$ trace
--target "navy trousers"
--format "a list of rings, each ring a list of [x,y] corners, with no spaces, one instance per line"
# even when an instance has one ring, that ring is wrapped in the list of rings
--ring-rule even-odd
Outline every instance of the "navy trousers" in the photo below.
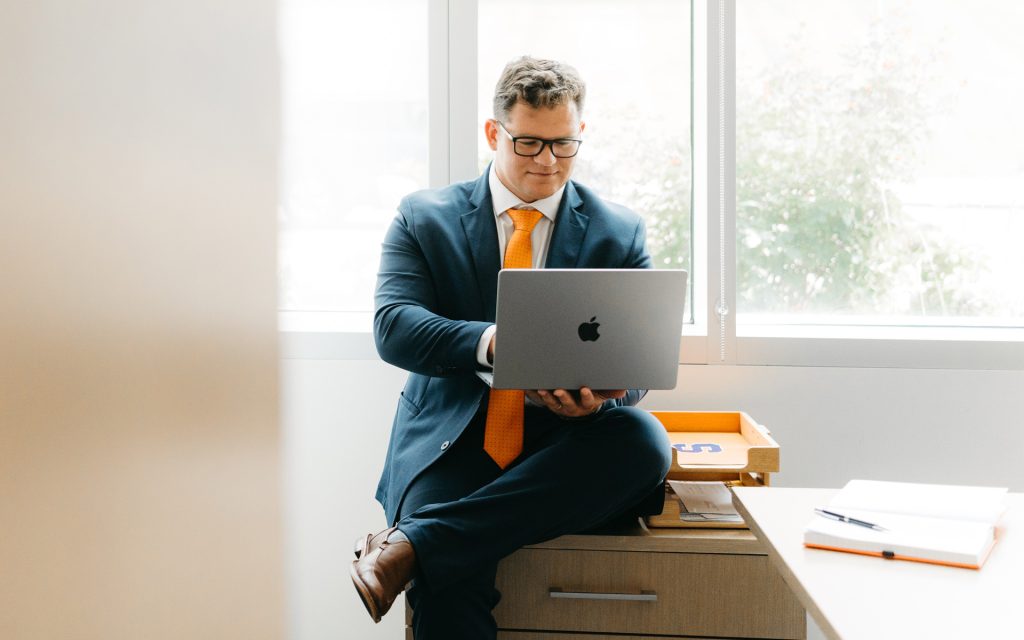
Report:
[[[632,509],[660,487],[669,468],[671,449],[663,426],[647,412],[630,406],[608,409],[589,419],[566,422],[545,409],[526,407],[523,454],[503,472],[483,450],[484,415],[481,411],[451,449],[412,483],[403,500],[397,527],[409,538],[417,554],[418,572],[407,594],[413,610],[413,627],[415,640],[486,640],[496,638],[496,626],[492,613],[501,596],[494,586],[498,561],[523,546],[590,529]]]

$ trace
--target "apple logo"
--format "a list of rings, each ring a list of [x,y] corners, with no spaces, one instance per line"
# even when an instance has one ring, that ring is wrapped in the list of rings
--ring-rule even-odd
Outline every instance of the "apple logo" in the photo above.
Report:
[[[596,316],[591,318],[589,322],[581,323],[578,328],[578,335],[582,341],[595,341],[600,337],[598,330],[600,323],[595,322]]]

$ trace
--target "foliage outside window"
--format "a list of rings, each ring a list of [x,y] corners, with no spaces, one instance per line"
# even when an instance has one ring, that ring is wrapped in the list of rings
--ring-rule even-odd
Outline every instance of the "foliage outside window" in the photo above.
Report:
[[[974,126],[973,119],[993,115],[973,110],[972,97],[990,85],[974,79],[986,71],[978,54],[968,57],[976,66],[951,64],[965,52],[954,48],[981,12],[977,7],[933,2],[746,2],[737,6],[736,208],[737,230],[737,305],[740,312],[815,316],[873,316],[877,321],[904,322],[913,317],[985,318],[996,323],[1019,324],[1024,320],[1024,296],[1011,294],[1024,264],[1014,260],[1005,232],[1024,232],[1024,152],[1020,151],[1024,136],[1008,129],[1003,139],[976,137],[951,149],[952,129]],[[985,35],[997,57],[1024,59],[1018,37],[1004,31]],[[987,163],[988,149],[1015,142],[1018,151],[1009,164]],[[991,191],[978,189],[978,175],[1002,186],[1007,196],[991,205]],[[972,217],[974,241],[958,231],[961,218]],[[928,189],[937,175],[950,174],[944,190]],[[756,42],[767,29],[774,34],[771,43]]]

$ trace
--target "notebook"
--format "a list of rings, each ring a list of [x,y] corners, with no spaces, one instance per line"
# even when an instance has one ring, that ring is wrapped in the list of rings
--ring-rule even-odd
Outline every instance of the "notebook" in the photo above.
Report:
[[[505,269],[499,273],[493,372],[477,372],[492,387],[500,389],[578,389],[584,386],[594,389],[674,389],[677,379],[687,279],[686,270],[657,269]]]
[[[875,525],[883,530],[813,514],[804,531],[804,544],[808,547],[959,567],[978,569],[983,565],[996,542],[996,525],[1005,509],[1006,488],[974,487],[860,480],[851,480],[822,510]]]

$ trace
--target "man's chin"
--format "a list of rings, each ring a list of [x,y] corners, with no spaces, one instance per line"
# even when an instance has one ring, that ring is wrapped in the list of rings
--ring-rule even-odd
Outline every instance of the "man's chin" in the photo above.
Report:
[[[564,185],[565,181],[561,179],[560,174],[554,174],[546,176],[537,174],[530,174],[528,177],[532,187],[529,191],[534,201],[551,196],[556,192]]]

